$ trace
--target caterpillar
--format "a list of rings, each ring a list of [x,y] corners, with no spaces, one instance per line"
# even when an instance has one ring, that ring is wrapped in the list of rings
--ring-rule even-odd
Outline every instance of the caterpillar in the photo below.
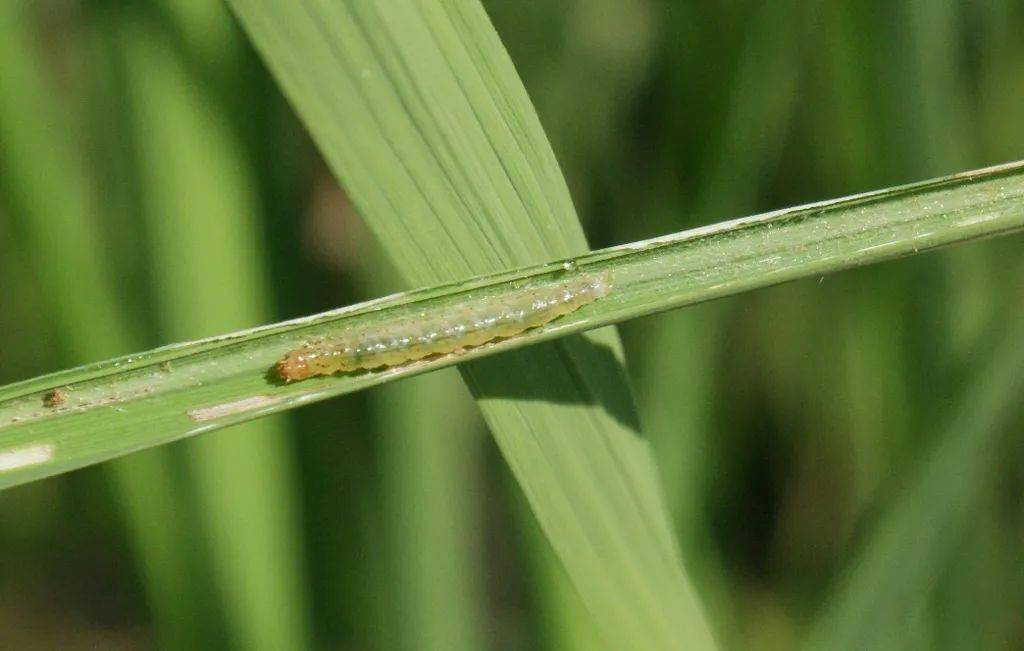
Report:
[[[607,295],[612,289],[609,273],[586,275],[540,287],[520,289],[505,295],[490,297],[479,301],[438,310],[436,314],[426,312],[382,328],[357,328],[315,341],[287,353],[275,366],[278,374],[286,383],[318,376],[395,366],[430,356],[457,352],[498,339],[508,338],[527,330],[539,327],[574,311]]]

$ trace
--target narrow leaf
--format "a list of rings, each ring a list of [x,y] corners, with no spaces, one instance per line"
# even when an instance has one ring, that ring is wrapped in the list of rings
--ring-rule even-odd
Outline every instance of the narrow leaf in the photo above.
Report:
[[[413,284],[442,282],[585,252],[588,248],[563,179],[521,83],[479,3],[412,0],[383,3],[366,1],[281,3],[243,0],[232,5],[363,217],[391,255],[401,274]],[[710,635],[681,565],[660,496],[654,463],[639,434],[616,333],[609,330],[582,339],[463,368],[463,375],[548,538],[606,637],[620,647],[711,646]]]
[[[999,438],[1020,408],[1020,397],[1024,384],[1024,316],[1018,313],[989,359],[972,378],[955,410],[951,413],[913,477],[882,514],[862,548],[857,553],[816,620],[804,647],[808,649],[845,649],[886,648],[907,637],[909,623],[918,609],[923,609],[958,544],[965,538],[985,493],[986,475],[992,468]]]
[[[1016,163],[888,190],[769,213],[596,252],[572,259],[395,295],[309,317],[170,346],[35,378],[0,388],[0,487],[15,485],[213,429],[413,375],[648,314],[805,277],[817,277],[840,270],[901,257],[946,245],[1024,230],[1024,164]],[[508,292],[512,285],[547,282],[563,277],[570,261],[575,273],[611,271],[615,284],[612,295],[538,329],[454,355],[440,356],[396,367],[285,384],[273,377],[273,365],[284,353],[312,339],[355,328],[379,328],[412,319],[427,309],[442,311]],[[69,401],[60,408],[45,408],[42,398],[53,389],[64,389]],[[36,463],[15,464],[20,451],[39,450],[37,455],[22,455]]]

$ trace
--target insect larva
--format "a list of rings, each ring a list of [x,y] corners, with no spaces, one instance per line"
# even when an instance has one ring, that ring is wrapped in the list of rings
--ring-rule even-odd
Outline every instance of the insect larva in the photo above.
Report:
[[[510,337],[529,329],[536,328],[574,311],[608,294],[612,288],[608,273],[583,276],[545,286],[518,290],[507,295],[491,297],[480,301],[440,310],[435,314],[427,313],[384,328],[372,329],[355,329],[305,345],[288,353],[277,364],[276,369],[281,378],[288,382],[300,380],[315,376],[398,365],[430,356],[455,352],[497,339]]]

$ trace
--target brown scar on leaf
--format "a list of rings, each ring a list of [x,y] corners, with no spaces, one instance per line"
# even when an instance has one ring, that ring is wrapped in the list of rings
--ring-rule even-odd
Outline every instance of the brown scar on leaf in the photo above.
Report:
[[[49,408],[56,409],[67,405],[68,399],[67,393],[59,389],[54,389],[44,395],[43,400],[44,406]]]

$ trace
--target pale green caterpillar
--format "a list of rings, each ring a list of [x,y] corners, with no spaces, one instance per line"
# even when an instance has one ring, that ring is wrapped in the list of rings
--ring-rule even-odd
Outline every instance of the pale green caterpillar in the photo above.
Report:
[[[529,329],[539,327],[607,295],[612,290],[609,273],[581,276],[540,287],[528,288],[466,304],[424,313],[383,328],[354,329],[307,344],[286,354],[276,367],[281,379],[290,382],[316,376],[393,366],[435,355],[451,353],[498,339],[511,337]]]

